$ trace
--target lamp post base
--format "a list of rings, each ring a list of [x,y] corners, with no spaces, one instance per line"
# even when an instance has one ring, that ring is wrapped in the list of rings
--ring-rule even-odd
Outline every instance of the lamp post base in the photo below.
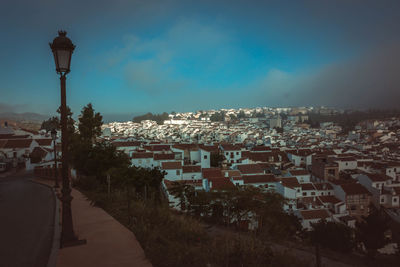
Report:
[[[61,241],[60,245],[60,249],[61,248],[76,246],[83,245],[87,244],[87,240],[85,239],[78,239],[76,236],[75,238],[77,239],[65,241]]]

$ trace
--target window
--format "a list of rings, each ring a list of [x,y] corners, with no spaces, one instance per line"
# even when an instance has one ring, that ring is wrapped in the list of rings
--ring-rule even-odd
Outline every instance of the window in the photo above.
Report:
[[[324,192],[321,192],[321,196],[325,195],[324,194]]]
[[[228,156],[229,154],[229,152],[227,152],[224,154]]]
[[[150,163],[150,160],[148,159],[147,158],[146,163]]]
[[[142,162],[141,158],[140,160],[139,158],[138,163],[141,164]]]
[[[180,175],[180,170],[176,170],[176,175]]]
[[[303,192],[302,194],[303,196],[307,196],[307,192]]]
[[[348,166],[348,163],[346,161],[345,165]]]
[[[351,205],[350,208],[350,210],[354,211],[355,209],[356,211],[356,206],[355,205]]]
[[[236,155],[239,155],[239,152],[236,152]]]
[[[204,159],[207,159],[207,155],[204,155]]]
[[[328,174],[331,175],[335,175],[335,169],[328,169]]]
[[[315,196],[315,192],[311,192],[311,195],[314,196]]]
[[[397,202],[398,200],[398,198],[393,198],[393,202]]]
[[[382,203],[386,202],[385,201],[383,197],[380,199],[381,204]]]

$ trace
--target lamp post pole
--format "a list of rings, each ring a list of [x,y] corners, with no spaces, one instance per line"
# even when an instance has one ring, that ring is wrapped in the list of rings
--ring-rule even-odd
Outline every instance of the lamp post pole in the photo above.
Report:
[[[54,39],[50,46],[53,53],[56,65],[56,71],[60,74],[61,92],[61,126],[62,160],[62,168],[61,172],[62,176],[62,194],[61,198],[62,204],[62,219],[61,242],[60,246],[63,247],[85,244],[87,240],[79,240],[74,232],[72,219],[71,202],[72,200],[70,183],[69,170],[68,147],[67,111],[66,100],[66,74],[70,72],[70,62],[72,53],[75,47],[72,43],[70,39],[66,37],[66,31],[59,31],[59,36]]]
[[[54,150],[54,155],[55,169],[54,167],[55,173],[55,183],[54,187],[57,188],[59,188],[58,178],[58,174],[57,159],[56,142],[57,136],[57,132],[54,128],[51,133],[52,134]]]
[[[68,136],[67,125],[66,102],[66,78],[65,74],[61,74],[60,78],[61,84],[61,113],[62,151],[62,216],[62,224],[61,241],[61,245],[63,246],[68,243],[77,239],[74,233],[73,227],[71,205],[72,198],[70,185],[69,174],[68,149]]]

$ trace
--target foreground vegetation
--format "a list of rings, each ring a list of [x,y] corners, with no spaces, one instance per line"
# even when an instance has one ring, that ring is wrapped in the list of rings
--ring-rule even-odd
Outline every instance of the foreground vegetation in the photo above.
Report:
[[[266,242],[255,236],[250,235],[242,236],[227,232],[219,234],[213,234],[207,231],[205,225],[198,220],[172,211],[165,202],[158,200],[161,195],[151,188],[147,189],[153,193],[145,199],[145,192],[135,188],[128,194],[126,188],[117,181],[113,182],[110,194],[107,193],[107,185],[100,182],[93,177],[81,177],[76,184],[93,203],[102,208],[133,232],[142,246],[146,255],[154,266],[294,266],[308,266],[307,263],[302,262],[284,253],[274,253]],[[137,168],[138,172],[143,171]]]

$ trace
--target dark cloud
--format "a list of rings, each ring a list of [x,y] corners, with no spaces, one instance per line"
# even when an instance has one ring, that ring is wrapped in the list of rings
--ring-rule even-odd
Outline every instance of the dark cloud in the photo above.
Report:
[[[254,101],[260,105],[286,105],[291,106],[304,105],[308,106],[323,105],[333,106],[347,108],[400,108],[400,43],[390,43],[375,47],[351,59],[320,67],[315,69],[297,73],[288,73],[278,70],[273,70],[268,73],[265,78],[260,80],[249,86],[254,93],[254,98],[250,98],[249,102]]]

